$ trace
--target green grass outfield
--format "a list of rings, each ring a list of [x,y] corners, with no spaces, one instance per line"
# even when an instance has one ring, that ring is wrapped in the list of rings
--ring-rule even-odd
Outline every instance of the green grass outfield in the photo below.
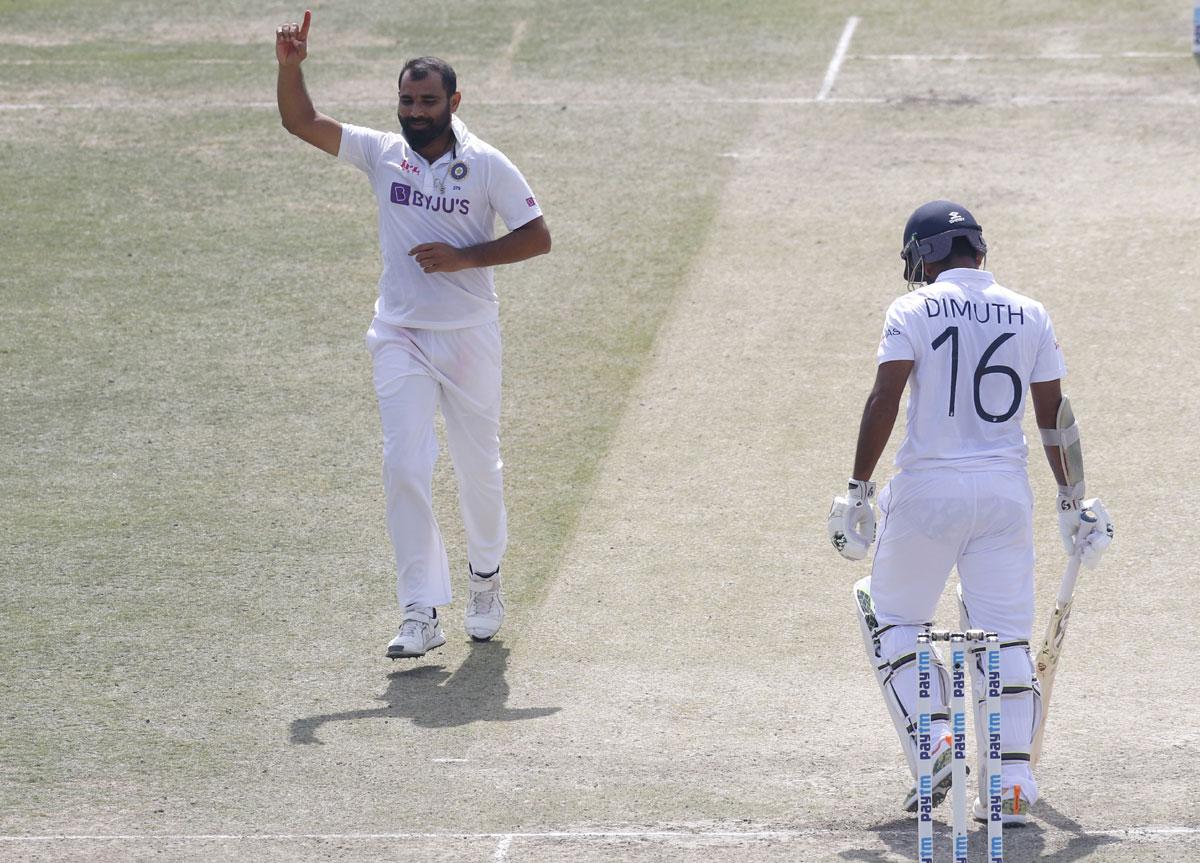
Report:
[[[395,73],[406,56],[437,53],[457,66],[469,128],[507,153],[530,179],[555,237],[552,255],[496,271],[505,342],[504,451],[512,543],[504,565],[511,615],[501,643],[471,651],[452,608],[446,649],[404,669],[381,658],[398,618],[379,476],[380,435],[364,342],[378,271],[373,199],[363,176],[286,134],[274,108],[273,28],[304,9],[229,0],[198,8],[142,2],[13,2],[0,8],[0,860],[267,859],[639,860],[902,859],[908,834],[891,806],[900,763],[842,596],[857,574],[825,548],[823,515],[847,468],[883,309],[901,289],[896,245],[907,212],[928,197],[960,197],[984,223],[1000,279],[1047,301],[1066,349],[1095,491],[1111,502],[1122,534],[1083,614],[1054,709],[1068,751],[1046,767],[1076,781],[1015,859],[1182,859],[1196,847],[1196,632],[1149,633],[1171,625],[1194,584],[1180,503],[1195,467],[1200,201],[1194,133],[1200,119],[1200,75],[1189,53],[1187,3],[1049,2],[938,4],[480,2],[456,4],[337,3],[315,7],[306,77],[317,108],[342,121],[393,129]],[[802,693],[815,630],[835,649],[823,685],[861,698],[862,739],[832,762],[794,723],[824,698]],[[466,564],[447,458],[435,478],[438,511],[456,571]],[[1051,515],[1040,512],[1040,616],[1056,577]],[[828,99],[816,100],[848,16],[861,18]],[[1176,733],[1151,740],[1136,712],[1147,700]],[[750,606],[729,652],[708,637]],[[840,794],[820,778],[872,758]],[[289,836],[256,842],[182,837]],[[56,835],[135,838],[38,841]]]

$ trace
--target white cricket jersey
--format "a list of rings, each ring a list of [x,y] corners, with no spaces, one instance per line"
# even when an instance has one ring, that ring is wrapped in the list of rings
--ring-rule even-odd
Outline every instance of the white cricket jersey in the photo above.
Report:
[[[455,141],[451,150],[431,165],[407,143],[403,135],[343,123],[338,157],[363,170],[370,180],[378,202],[378,232],[383,264],[376,307],[376,317],[396,326],[432,329],[465,328],[498,320],[498,304],[491,268],[472,268],[452,273],[425,273],[408,251],[421,243],[441,242],[461,248],[494,240],[494,218],[498,214],[510,231],[541,215],[540,207],[519,170],[498,150],[468,132],[456,115],[451,121]]]
[[[933,284],[918,288],[894,301],[888,310],[877,356],[878,362],[914,360],[907,411],[907,430],[895,464],[902,470],[950,467],[966,470],[1025,469],[1028,451],[1021,426],[1029,384],[1062,378],[1066,370],[1048,313],[1039,302],[998,285],[990,272],[958,267],[942,273]]]

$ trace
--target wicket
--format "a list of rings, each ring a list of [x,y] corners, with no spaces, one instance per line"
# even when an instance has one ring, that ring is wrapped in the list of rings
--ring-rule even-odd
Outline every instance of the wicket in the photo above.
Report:
[[[951,800],[952,816],[952,860],[956,863],[968,863],[968,821],[966,783],[966,667],[969,642],[983,645],[970,651],[983,654],[981,667],[985,677],[985,730],[977,728],[978,745],[985,750],[985,776],[981,788],[987,789],[987,862],[1003,863],[1001,747],[1000,739],[1001,703],[1000,642],[997,634],[978,630],[959,631],[927,630],[918,634],[916,658],[918,682],[917,720],[918,750],[918,862],[933,863],[933,814],[932,704],[933,642],[944,641],[949,643],[951,673],[949,705],[953,755]]]

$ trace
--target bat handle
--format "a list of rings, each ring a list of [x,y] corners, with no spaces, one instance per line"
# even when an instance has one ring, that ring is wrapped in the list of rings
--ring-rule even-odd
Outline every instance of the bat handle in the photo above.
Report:
[[[1062,607],[1068,604],[1072,599],[1081,566],[1081,556],[1079,552],[1074,552],[1069,560],[1059,587],[1057,598],[1057,606]]]
[[[1083,509],[1080,514],[1080,522],[1076,530],[1075,537],[1076,548],[1071,555],[1059,587],[1057,598],[1058,605],[1063,606],[1070,602],[1073,595],[1081,564],[1081,550],[1078,546],[1079,541],[1083,539],[1097,522],[1098,518],[1092,509]]]

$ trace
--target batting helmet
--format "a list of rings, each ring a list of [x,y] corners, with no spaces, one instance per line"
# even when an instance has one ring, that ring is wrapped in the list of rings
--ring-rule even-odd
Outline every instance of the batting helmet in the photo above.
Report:
[[[915,210],[906,223],[902,240],[901,258],[905,261],[904,277],[910,284],[916,281],[924,281],[924,263],[944,260],[950,254],[954,239],[961,236],[966,238],[974,249],[981,254],[986,254],[987,247],[982,235],[982,228],[965,207],[947,200],[936,200],[924,204]]]

